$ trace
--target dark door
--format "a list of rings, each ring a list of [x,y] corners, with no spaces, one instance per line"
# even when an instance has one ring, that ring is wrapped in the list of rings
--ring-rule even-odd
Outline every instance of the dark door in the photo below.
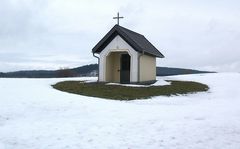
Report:
[[[124,84],[130,83],[130,55],[128,54],[122,54],[121,57],[121,62],[120,60],[121,65],[120,74],[120,83],[126,83]]]

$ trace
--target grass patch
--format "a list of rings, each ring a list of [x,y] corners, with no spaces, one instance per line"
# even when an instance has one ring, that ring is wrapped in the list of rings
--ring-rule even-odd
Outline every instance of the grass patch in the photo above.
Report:
[[[166,96],[184,94],[207,91],[209,88],[207,85],[195,82],[185,81],[177,81],[167,80],[172,83],[171,84],[171,85],[160,86],[138,87],[130,87],[118,85],[107,85],[104,83],[86,83],[82,81],[66,81],[57,83],[52,87],[61,91],[88,96],[119,100],[127,100],[142,99],[146,99],[155,96],[161,96],[159,95]]]

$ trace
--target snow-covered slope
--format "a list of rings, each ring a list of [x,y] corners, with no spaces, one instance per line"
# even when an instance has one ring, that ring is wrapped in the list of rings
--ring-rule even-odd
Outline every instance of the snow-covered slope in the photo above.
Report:
[[[210,88],[209,92],[180,96],[167,97],[159,96],[148,100],[120,101],[108,100],[71,94],[62,92],[52,89],[51,84],[65,79],[0,79],[0,149],[81,149],[121,148],[142,149],[157,149],[161,148],[166,149],[201,149],[205,148],[216,149],[236,149],[240,148],[240,73],[220,73],[216,74],[193,75],[162,77],[158,79],[168,79],[198,81],[207,84]],[[70,80],[92,80],[97,78],[70,78]]]

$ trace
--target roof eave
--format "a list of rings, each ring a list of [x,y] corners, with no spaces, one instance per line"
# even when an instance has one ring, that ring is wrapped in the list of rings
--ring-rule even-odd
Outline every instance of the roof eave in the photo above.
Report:
[[[160,58],[164,58],[164,55],[160,52],[148,41],[158,52],[156,53],[152,53],[152,52],[150,53],[148,52],[137,44],[134,40],[130,39],[132,38],[127,35],[129,34],[127,34],[123,31],[122,30],[119,25],[115,25],[100,41],[96,44],[92,50],[92,53],[95,53],[100,54],[102,50],[106,47],[106,43],[109,39],[110,38],[114,38],[118,35],[126,42],[135,50],[140,53],[144,51],[145,52],[152,56]],[[143,35],[140,34],[138,34],[142,36],[147,40]],[[109,43],[107,43],[108,45]]]
[[[101,40],[93,47],[92,52],[93,53],[101,53],[96,51],[99,50],[99,49],[104,42],[106,42],[106,40],[116,31],[116,27],[119,25],[115,25]]]

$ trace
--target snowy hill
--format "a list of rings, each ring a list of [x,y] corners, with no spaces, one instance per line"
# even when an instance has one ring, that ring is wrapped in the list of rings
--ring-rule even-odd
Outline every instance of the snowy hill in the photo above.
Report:
[[[96,80],[96,78],[34,79],[24,79],[0,78],[0,149],[7,149],[11,148],[24,149],[58,149],[62,148],[77,149],[81,148],[88,149],[94,148],[99,149],[111,148],[152,149],[164,148],[171,149],[187,149],[191,148],[196,149],[210,148],[225,149],[236,149],[240,147],[240,73],[211,73],[209,74],[202,74],[162,77],[158,77],[158,80],[163,81],[166,79],[196,81],[206,84],[210,87],[210,91],[206,93],[201,93],[182,96],[176,96],[168,97],[160,96],[147,100],[123,101],[108,100],[71,94],[54,90],[50,85],[63,80]]]

